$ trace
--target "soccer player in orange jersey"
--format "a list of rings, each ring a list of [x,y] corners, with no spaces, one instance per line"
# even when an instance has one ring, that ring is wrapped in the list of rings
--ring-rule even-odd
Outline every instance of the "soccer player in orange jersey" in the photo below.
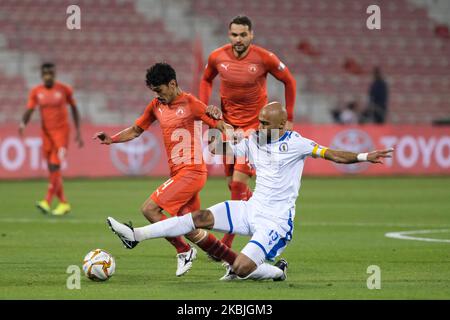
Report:
[[[212,90],[212,82],[218,74],[220,78],[220,88],[221,106],[224,120],[237,130],[241,129],[248,134],[249,130],[257,130],[259,124],[258,115],[263,106],[267,104],[266,79],[268,72],[285,85],[285,99],[288,118],[285,129],[292,130],[293,113],[296,91],[296,81],[286,66],[272,53],[258,46],[251,44],[254,37],[251,20],[245,16],[237,16],[229,24],[228,36],[231,43],[217,49],[211,53],[201,81],[199,99],[208,104]],[[248,186],[248,181],[254,173],[247,161],[240,159],[230,164],[224,157],[224,167],[232,200],[248,200],[253,194]],[[230,248],[235,235],[227,234],[221,240]]]
[[[67,104],[71,105],[71,110],[76,130],[76,141],[79,147],[83,147],[83,142],[80,130],[80,119],[76,103],[73,97],[73,92],[71,87],[55,80],[55,65],[52,63],[44,63],[41,67],[41,72],[43,83],[33,88],[30,93],[27,105],[27,109],[23,115],[21,123],[19,127],[19,134],[23,137],[24,130],[37,106],[39,106],[41,116],[42,130],[43,150],[44,156],[47,161],[49,173],[49,184],[47,194],[44,200],[37,202],[36,206],[44,213],[52,213],[58,216],[64,215],[71,211],[71,207],[65,197],[63,187],[63,182],[60,168],[62,160],[66,157],[69,139],[69,124],[67,112]],[[50,206],[54,195],[56,195],[60,201],[57,207],[52,211]]]
[[[134,125],[110,137],[104,132],[97,133],[94,137],[100,139],[102,144],[123,143],[139,137],[154,121],[158,120],[162,129],[164,144],[166,148],[170,170],[170,178],[155,190],[143,204],[141,210],[148,221],[152,223],[167,219],[162,210],[168,212],[171,216],[184,214],[200,208],[200,202],[199,193],[207,180],[207,170],[202,156],[201,137],[201,121],[224,132],[227,127],[223,120],[216,120],[208,115],[219,117],[220,110],[216,113],[195,97],[182,91],[178,86],[175,70],[169,65],[165,63],[158,63],[147,70],[146,81],[149,88],[156,93],[157,97],[148,104],[143,114],[135,121]],[[236,254],[212,235],[202,230],[197,230],[185,236],[191,241],[212,256],[228,261],[234,261]],[[178,265],[176,275],[180,276],[189,271],[196,256],[196,249],[188,244],[180,237],[166,238],[177,250]],[[137,243],[123,241],[126,248],[132,249]]]

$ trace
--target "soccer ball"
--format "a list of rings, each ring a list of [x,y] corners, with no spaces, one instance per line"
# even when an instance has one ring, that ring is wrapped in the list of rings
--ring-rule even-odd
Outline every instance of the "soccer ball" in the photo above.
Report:
[[[105,281],[109,279],[113,275],[115,271],[115,261],[113,257],[107,252],[101,249],[96,249],[89,252],[85,257],[83,261],[83,270],[86,276],[90,279],[94,281]]]

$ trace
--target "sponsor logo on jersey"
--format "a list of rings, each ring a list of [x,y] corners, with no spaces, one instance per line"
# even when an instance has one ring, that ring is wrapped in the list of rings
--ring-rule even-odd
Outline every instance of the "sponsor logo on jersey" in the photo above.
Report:
[[[278,70],[282,71],[283,70],[286,68],[285,64],[280,61],[278,68]]]

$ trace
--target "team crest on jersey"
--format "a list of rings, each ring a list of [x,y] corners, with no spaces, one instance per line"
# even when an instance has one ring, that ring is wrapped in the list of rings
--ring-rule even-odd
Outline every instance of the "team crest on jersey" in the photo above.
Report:
[[[57,91],[54,93],[54,97],[57,99],[60,99],[62,96],[61,92]]]
[[[288,150],[288,144],[285,142],[284,142],[280,144],[279,148],[280,152],[287,152]]]
[[[258,69],[256,64],[250,64],[248,67],[248,71],[251,73],[256,73]]]
[[[178,108],[176,112],[177,117],[183,117],[185,114],[185,108],[182,106],[178,107]]]

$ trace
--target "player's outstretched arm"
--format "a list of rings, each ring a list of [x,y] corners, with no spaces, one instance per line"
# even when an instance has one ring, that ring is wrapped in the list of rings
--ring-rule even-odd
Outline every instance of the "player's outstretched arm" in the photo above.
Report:
[[[138,126],[137,125],[133,125],[133,126],[127,128],[112,136],[110,136],[104,132],[99,132],[94,135],[93,140],[98,139],[102,142],[100,143],[103,144],[109,145],[113,143],[120,143],[129,141],[134,139],[138,137],[142,134],[144,130]]]
[[[329,149],[326,149],[324,153],[324,158],[333,162],[338,163],[348,164],[360,162],[383,163],[383,159],[392,157],[393,148],[389,148],[391,149],[377,150],[366,153],[357,153],[345,151],[341,151]]]
[[[34,109],[27,109],[24,113],[22,117],[22,120],[19,125],[19,134],[22,138],[24,131],[24,130],[26,126],[30,120],[32,115],[34,111]]]

